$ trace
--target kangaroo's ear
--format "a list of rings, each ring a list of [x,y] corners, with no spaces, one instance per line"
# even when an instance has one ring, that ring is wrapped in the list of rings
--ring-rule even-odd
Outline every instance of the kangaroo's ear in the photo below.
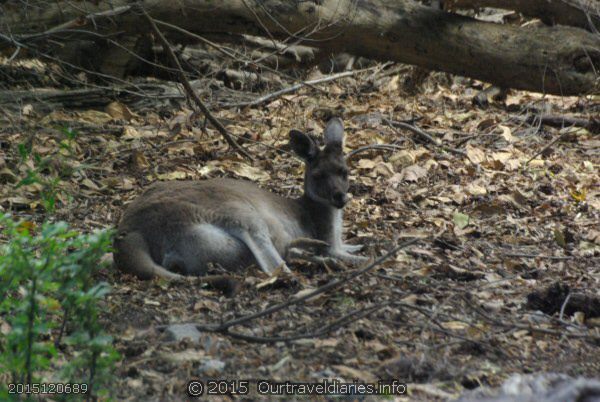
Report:
[[[310,160],[317,156],[319,149],[311,137],[304,133],[298,130],[292,129],[290,132],[290,144],[295,153],[302,158],[306,160]]]
[[[343,150],[344,140],[344,128],[343,123],[341,119],[336,117],[329,120],[325,129],[324,135],[325,143],[327,147],[338,147]]]

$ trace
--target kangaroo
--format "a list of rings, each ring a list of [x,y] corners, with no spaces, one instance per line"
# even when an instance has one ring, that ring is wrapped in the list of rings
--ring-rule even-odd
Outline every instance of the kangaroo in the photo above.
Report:
[[[119,225],[114,245],[115,251],[114,260],[119,269],[145,279],[156,277],[175,279],[185,275],[205,276],[208,263],[216,263],[228,270],[238,270],[255,262],[269,276],[278,268],[290,272],[284,260],[288,246],[296,239],[303,238],[317,239],[326,242],[328,255],[350,263],[360,263],[367,259],[350,253],[360,250],[361,246],[347,245],[342,242],[342,210],[348,199],[348,170],[343,152],[344,130],[341,119],[335,118],[329,121],[324,132],[325,147],[321,149],[310,136],[297,130],[290,130],[290,146],[305,163],[304,194],[298,199],[285,198],[262,189],[247,181],[222,178],[202,181],[178,181],[155,183],[129,205]]]

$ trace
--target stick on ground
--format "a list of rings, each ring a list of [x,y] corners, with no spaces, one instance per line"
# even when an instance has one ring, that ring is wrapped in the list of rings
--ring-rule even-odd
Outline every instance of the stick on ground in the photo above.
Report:
[[[345,277],[341,279],[334,279],[326,284],[310,292],[299,297],[291,298],[284,302],[272,306],[257,312],[230,320],[221,324],[206,324],[194,323],[199,331],[216,332],[227,335],[230,333],[229,329],[234,326],[240,325],[254,320],[261,317],[269,315],[282,310],[292,305],[298,304],[307,300],[336,288],[357,278],[371,271],[385,261],[394,256],[402,249],[414,244],[422,240],[422,238],[413,238],[397,245],[380,257],[364,267],[350,273]],[[164,329],[166,326],[159,326],[158,329]]]

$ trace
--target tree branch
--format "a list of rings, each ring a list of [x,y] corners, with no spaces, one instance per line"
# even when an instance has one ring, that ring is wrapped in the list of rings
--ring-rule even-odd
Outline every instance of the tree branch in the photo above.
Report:
[[[136,7],[140,10],[150,25],[152,29],[162,43],[173,64],[177,69],[180,80],[189,98],[191,98],[208,120],[221,134],[229,145],[235,149],[239,154],[253,161],[253,157],[238,144],[231,136],[227,130],[219,120],[214,116],[197,95],[191,86],[185,74],[177,57],[173,51],[171,46],[167,40],[159,29],[154,21],[142,6]]]

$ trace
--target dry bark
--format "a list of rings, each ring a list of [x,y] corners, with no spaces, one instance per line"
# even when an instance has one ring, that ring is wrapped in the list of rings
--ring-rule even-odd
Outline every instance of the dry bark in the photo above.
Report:
[[[597,92],[597,73],[600,69],[600,37],[580,29],[560,26],[520,28],[513,26],[488,23],[426,7],[409,0],[327,0],[298,2],[294,0],[225,0],[218,2],[207,0],[183,0],[179,2],[160,0],[150,0],[141,3],[153,18],[169,22],[195,33],[240,33],[254,35],[265,35],[267,30],[272,37],[303,39],[303,44],[335,52],[346,52],[373,59],[398,61],[423,67],[473,77],[499,86],[565,95]],[[57,35],[67,27],[95,29],[103,33],[124,31],[128,34],[147,33],[148,27],[124,0],[100,0],[95,3],[76,3],[59,1],[48,3],[37,0],[26,11],[23,5],[8,2],[0,22],[0,27],[6,27],[16,40],[27,43],[27,38],[19,35],[45,31],[53,26],[52,35]],[[110,17],[96,15],[92,18],[88,14],[101,12]],[[5,41],[16,41],[5,35]]]

